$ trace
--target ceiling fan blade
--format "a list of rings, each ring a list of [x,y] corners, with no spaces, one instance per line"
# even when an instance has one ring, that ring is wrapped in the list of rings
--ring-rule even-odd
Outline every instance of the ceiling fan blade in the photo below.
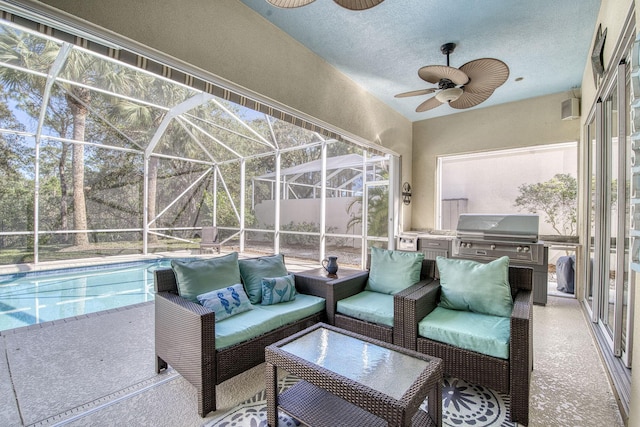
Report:
[[[303,6],[307,5],[311,3],[316,0],[267,0],[267,2],[268,2],[274,6],[282,8],[294,8]]]
[[[509,68],[505,63],[499,60],[491,58],[482,58],[467,63],[461,66],[460,70],[467,74],[469,78],[469,82],[464,87],[465,93],[483,93],[489,91],[493,91],[504,83],[507,79],[509,75]]]
[[[385,0],[334,0],[334,2],[343,7],[347,9],[354,10],[363,10],[368,9],[377,5],[383,2]]]
[[[442,105],[443,104],[434,97],[432,97],[422,103],[416,108],[416,112],[424,112]]]
[[[427,94],[435,92],[438,89],[434,88],[428,88],[430,89],[425,89],[406,92],[404,93],[397,94],[393,97],[398,98],[402,98],[407,97],[418,96]]]
[[[429,66],[425,66],[419,69],[418,72],[419,77],[427,82],[437,84],[442,79],[448,79],[457,85],[463,85],[469,81],[469,77],[462,71],[456,68],[446,66],[433,65]]]
[[[478,93],[471,93],[466,91],[466,85],[463,93],[457,100],[449,102],[449,104],[452,108],[459,109],[465,109],[470,108],[479,104],[483,102],[489,98],[493,93],[493,91],[489,91]]]

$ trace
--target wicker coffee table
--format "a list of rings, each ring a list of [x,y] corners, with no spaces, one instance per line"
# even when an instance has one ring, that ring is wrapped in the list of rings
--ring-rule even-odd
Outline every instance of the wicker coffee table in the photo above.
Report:
[[[442,360],[343,330],[323,323],[319,323],[265,348],[267,406],[268,424],[273,427],[277,426],[277,410],[282,410],[308,426],[438,426],[442,425],[441,391],[442,383]],[[277,389],[277,368],[297,376],[302,380],[279,395]],[[428,413],[420,410],[420,406],[428,395]]]

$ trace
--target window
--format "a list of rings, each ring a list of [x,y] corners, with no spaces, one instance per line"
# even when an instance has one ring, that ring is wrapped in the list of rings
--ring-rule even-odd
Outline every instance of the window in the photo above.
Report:
[[[456,230],[457,218],[460,213],[535,213],[540,215],[540,235],[562,236],[576,236],[577,200],[577,142],[569,142],[518,149],[498,150],[489,152],[463,155],[443,156],[438,158],[438,228],[445,230]]]

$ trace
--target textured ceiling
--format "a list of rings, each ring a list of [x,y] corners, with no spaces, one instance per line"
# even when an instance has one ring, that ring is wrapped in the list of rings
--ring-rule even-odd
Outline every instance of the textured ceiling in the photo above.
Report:
[[[590,47],[601,0],[387,0],[375,7],[364,11],[350,11],[329,0],[318,0],[306,6],[293,9],[282,9],[272,6],[265,0],[241,0],[247,5],[334,66],[379,99],[410,120],[414,121],[466,111],[454,109],[445,104],[427,112],[415,113],[416,107],[432,95],[394,99],[395,94],[435,86],[420,79],[416,71],[424,65],[446,65],[446,57],[440,51],[440,45],[453,41],[458,45],[449,60],[452,67],[459,67],[469,61],[486,57],[499,59],[508,65],[510,72],[507,82],[498,88],[488,100],[473,108],[480,108],[579,88],[585,66],[590,55]]]

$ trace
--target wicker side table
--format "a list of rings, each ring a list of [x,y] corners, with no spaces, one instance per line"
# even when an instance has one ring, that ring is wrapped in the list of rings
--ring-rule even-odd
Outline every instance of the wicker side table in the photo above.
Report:
[[[340,268],[336,275],[329,275],[324,268],[317,268],[295,273],[295,285],[301,292],[310,293],[324,297],[326,301],[327,320],[329,324],[333,325],[336,308],[336,302],[341,299],[351,295],[363,288],[368,278],[369,271],[349,268]]]
[[[311,327],[265,348],[266,369],[267,413],[269,426],[277,426],[277,411],[281,409],[306,425],[315,426],[347,425],[352,426],[442,426],[442,360],[320,323]],[[282,369],[301,378],[300,382],[278,395],[277,388],[277,369]],[[420,410],[420,406],[428,395],[428,413]]]

